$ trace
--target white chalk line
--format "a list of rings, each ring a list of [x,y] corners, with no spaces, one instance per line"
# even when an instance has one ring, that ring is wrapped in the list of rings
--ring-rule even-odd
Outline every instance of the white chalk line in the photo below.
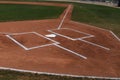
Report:
[[[119,41],[120,41],[120,38],[115,35],[112,31],[108,31]]]
[[[5,35],[10,39],[21,47],[26,50],[30,50],[43,47],[49,46],[53,45],[63,49],[76,55],[85,59],[88,59],[86,57],[79,54],[73,51],[58,45],[56,44],[60,44],[60,43],[56,41],[46,37],[36,32],[26,32],[22,33],[16,33],[8,35]],[[41,46],[37,46],[28,48],[16,40],[12,37],[9,35],[18,35],[29,34],[32,33],[44,38],[49,40],[53,42],[54,42],[54,43],[42,45]]]
[[[55,34],[66,38],[72,40],[77,40],[72,38],[71,38],[67,36],[62,35],[62,34],[57,33],[50,30],[47,31]]]
[[[80,39],[84,39],[94,37],[96,36],[92,35],[91,36],[87,36],[79,38]]]
[[[87,35],[88,36],[77,38],[73,39],[73,38],[63,35],[62,35],[58,33],[52,31],[58,30],[58,29],[47,30],[50,32],[54,32],[53,33],[67,38],[73,40],[84,39],[88,38],[95,37],[94,35],[90,34],[80,31],[74,29],[68,28],[63,28],[59,29],[59,30],[64,29],[70,30],[81,34]]]
[[[0,67],[0,69],[4,70],[8,70],[20,72],[25,72],[32,73],[43,74],[50,75],[63,76],[73,77],[80,78],[90,78],[97,79],[95,78],[100,79],[107,79],[116,80],[120,80],[120,78],[114,77],[104,77],[90,76],[85,76],[79,75],[65,74],[59,73],[45,72],[36,71],[28,70],[20,69],[12,68],[4,67]]]
[[[39,46],[35,46],[35,47],[28,48],[28,50],[37,49],[35,48],[40,48],[53,45],[58,43],[51,43],[53,44],[48,44]]]
[[[67,39],[75,41],[76,40],[80,39],[84,39],[94,37],[94,35],[85,36],[85,37],[76,38],[72,38],[58,33],[54,32],[50,30],[47,31],[50,32],[63,37],[67,38]]]
[[[106,50],[110,50],[110,48],[105,47],[91,42],[84,40],[82,40],[86,38],[95,37],[93,35],[91,36],[83,37],[74,39],[64,35],[54,32],[50,30],[47,30],[50,32],[63,37],[74,41],[79,40],[86,43],[99,47]]]
[[[21,33],[12,33],[8,35],[17,35],[30,34],[36,34],[36,35],[44,38],[56,43],[60,43],[53,40],[42,35],[36,32],[23,32]]]
[[[69,5],[67,10],[64,16],[59,25],[57,29],[60,29],[61,28],[66,17],[71,7],[71,5]]]
[[[20,33],[12,33],[8,35],[14,35],[12,36],[19,35],[29,34],[33,34],[35,32],[24,32]]]
[[[9,34],[13,34],[12,33],[4,32],[0,32],[0,34],[7,34],[5,35]]]
[[[56,46],[62,49],[67,51],[80,57],[84,59],[86,59],[88,58],[84,56],[71,50],[61,46],[56,44],[53,44]]]
[[[53,42],[55,43],[54,44],[59,44],[59,42],[57,42],[46,37],[36,32],[24,32],[22,33],[15,33],[7,35],[5,36],[7,37],[21,47],[25,50],[29,50],[39,48],[53,45],[53,44],[54,43],[48,44],[42,45],[28,48],[28,47],[25,46],[16,40],[12,37],[10,36],[14,35],[18,35],[29,34],[33,33],[31,34],[36,34],[37,36],[42,37]]]
[[[96,46],[102,48],[106,50],[110,50],[110,48],[105,47],[91,42],[81,39],[77,39],[79,40],[86,43]]]
[[[28,48],[23,45],[13,38],[9,35],[6,35],[6,37],[7,37],[14,42],[21,47],[26,50],[28,50]]]
[[[89,25],[89,24],[82,23],[73,21],[69,21],[77,24],[81,24],[86,26],[95,28],[101,30],[109,32],[109,30],[98,27]]]
[[[90,36],[92,34],[87,33],[77,30],[69,28],[61,28],[58,30],[63,29],[70,30],[75,32],[84,34]],[[51,29],[52,31],[57,30],[59,29]]]

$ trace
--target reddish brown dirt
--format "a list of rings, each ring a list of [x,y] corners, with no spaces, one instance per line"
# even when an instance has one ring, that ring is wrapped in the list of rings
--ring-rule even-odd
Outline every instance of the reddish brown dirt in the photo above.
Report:
[[[20,2],[16,1],[18,2],[12,1],[0,1],[0,4],[6,4],[4,3],[11,4],[24,4],[37,5],[43,5],[52,6],[56,6],[67,7],[69,5],[65,4],[56,3],[44,2]]]
[[[53,30],[53,32],[66,36],[71,38],[74,39],[83,37],[88,36],[88,35],[81,33],[71,30],[68,28],[69,29],[65,29]]]
[[[60,45],[67,48],[72,50],[87,57],[88,59],[86,60],[79,57],[55,46],[51,46],[40,48],[35,49],[27,51],[20,47],[12,41],[5,36],[5,34],[0,34],[0,66],[5,67],[10,67],[20,69],[30,70],[44,72],[63,73],[75,75],[93,76],[108,77],[120,77],[120,49],[119,51],[120,46],[120,42],[110,33],[108,31],[99,29],[95,27],[90,27],[92,26],[80,23],[79,23],[69,20],[70,16],[69,17],[70,14],[68,14],[66,19],[67,19],[64,23],[63,28],[71,28],[94,35],[96,36],[85,40],[90,41],[107,47],[111,49],[109,51],[80,41],[72,41],[62,37],[58,36],[54,38],[50,38],[57,41],[61,43]],[[52,34],[46,30],[48,30],[57,28],[59,23],[62,18],[57,19],[40,20],[28,21],[6,22],[1,22],[0,25],[0,32],[14,33],[29,32],[35,31],[43,35],[50,34]],[[30,37],[29,39],[31,39],[30,42],[32,40],[31,44],[26,44],[31,46],[32,42],[36,41],[36,37],[35,39]],[[23,4],[27,4],[27,2],[23,3],[24,2],[20,2]],[[27,36],[22,36],[27,38],[29,37]],[[66,14],[64,12],[62,15]],[[24,39],[19,39],[19,40],[23,40]],[[15,2],[10,2],[14,3],[15,5]],[[16,3],[18,4],[20,3],[18,2]],[[56,5],[55,3],[52,5]],[[71,36],[71,33],[67,33],[70,34]],[[61,5],[62,4],[58,5],[61,6]],[[71,13],[71,9],[70,12]]]
[[[38,46],[49,44],[55,43],[51,41],[45,38],[44,38],[32,33],[29,34],[25,34],[19,35],[10,36],[13,38],[23,45],[27,47],[28,48]]]

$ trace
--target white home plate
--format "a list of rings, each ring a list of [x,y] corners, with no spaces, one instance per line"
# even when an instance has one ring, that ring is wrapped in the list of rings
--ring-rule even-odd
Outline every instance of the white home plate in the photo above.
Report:
[[[56,35],[54,34],[49,34],[44,36],[48,37],[56,37]]]

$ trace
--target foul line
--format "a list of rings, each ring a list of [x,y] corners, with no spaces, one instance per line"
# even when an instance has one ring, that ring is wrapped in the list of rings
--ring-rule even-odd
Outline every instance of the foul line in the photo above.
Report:
[[[71,29],[71,28],[61,28],[62,29],[70,30],[81,34],[88,35],[84,37],[76,38],[75,39],[72,38],[58,33],[54,32],[55,30],[58,30],[58,29],[47,30],[50,32],[66,38],[71,39],[71,40],[86,39],[86,38],[96,37],[93,35],[81,31],[75,30],[75,29]],[[60,29],[59,30],[60,30]]]
[[[120,38],[115,35],[112,31],[108,31],[119,41],[120,41]]]
[[[28,50],[30,50],[43,47],[50,46],[58,43],[51,43],[53,44],[48,44],[39,46],[35,46],[35,47],[28,48]]]
[[[102,48],[106,50],[110,50],[110,48],[105,47],[91,42],[81,39],[77,39],[79,40],[86,43],[96,46]]]
[[[50,75],[63,76],[74,77],[81,78],[79,77],[84,78],[88,78],[97,79],[95,78],[100,79],[107,79],[116,80],[120,80],[120,78],[110,77],[104,77],[90,76],[86,76],[78,75],[66,74],[58,73],[44,72],[35,71],[29,70],[18,69],[14,68],[0,67],[0,69],[4,70],[8,70],[20,72],[25,72],[32,73],[43,74]]]
[[[28,48],[21,44],[16,40],[9,35],[6,35],[6,37],[7,37],[17,44],[21,47],[26,50],[28,50]]]
[[[69,5],[67,10],[64,16],[57,29],[60,29],[61,28],[66,17],[71,7],[71,5]]]
[[[86,59],[88,58],[84,56],[73,51],[61,46],[56,44],[53,44],[56,46],[67,51],[72,53],[84,59]]]
[[[77,39],[84,39],[88,38],[95,37],[94,35],[89,35],[91,36],[87,36],[79,38]]]
[[[60,28],[59,30],[62,29],[70,30],[75,32],[80,33],[87,35],[92,35],[81,31],[69,28]],[[50,29],[53,30],[57,30],[59,29]]]
[[[0,32],[0,34],[7,34],[5,35],[9,34],[13,34],[12,33],[4,32]]]
[[[72,38],[71,38],[58,33],[54,32],[50,30],[47,30],[50,32],[55,34],[66,38],[72,40],[77,40]]]

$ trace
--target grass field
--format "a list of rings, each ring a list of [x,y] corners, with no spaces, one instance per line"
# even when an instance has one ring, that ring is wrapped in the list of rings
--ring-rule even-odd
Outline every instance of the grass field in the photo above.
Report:
[[[109,7],[105,6],[94,5],[88,4],[74,4],[74,10],[72,16],[72,20],[88,24],[92,25],[106,29],[111,30],[120,37],[120,9],[116,8]]]
[[[21,5],[15,4],[0,4],[0,20],[1,22],[6,21],[10,21],[25,20],[30,20],[45,19],[51,19],[59,17],[59,15],[63,12],[65,8],[63,7],[48,6],[31,5],[23,5],[19,4]]]
[[[23,73],[14,71],[4,70],[0,70],[0,80],[105,80],[103,79],[95,79],[81,78],[67,77],[56,76],[44,75],[35,74],[27,73]]]

